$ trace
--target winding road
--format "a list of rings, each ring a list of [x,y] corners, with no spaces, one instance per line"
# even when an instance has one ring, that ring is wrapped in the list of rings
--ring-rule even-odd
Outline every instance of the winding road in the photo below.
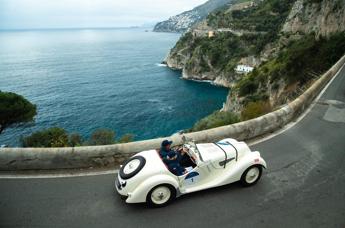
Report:
[[[227,186],[183,196],[167,207],[159,209],[149,209],[144,205],[127,205],[116,194],[113,186],[115,174],[79,177],[32,179],[0,179],[0,227],[157,227],[329,227],[345,228],[345,67],[338,75],[303,119],[293,126],[275,137],[252,146],[252,149],[260,151],[267,162],[269,167],[264,174],[262,179],[255,187],[243,188],[237,183]]]

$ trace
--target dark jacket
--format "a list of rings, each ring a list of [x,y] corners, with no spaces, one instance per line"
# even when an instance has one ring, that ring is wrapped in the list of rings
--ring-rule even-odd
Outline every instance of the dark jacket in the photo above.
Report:
[[[178,176],[182,175],[184,171],[184,169],[180,164],[181,157],[180,153],[175,152],[177,151],[171,150],[167,151],[165,148],[161,148],[160,151],[160,156],[161,156],[163,161],[168,167],[171,172]],[[169,159],[173,158],[176,157],[176,159],[171,160]]]
[[[171,156],[172,153],[176,153],[175,151],[171,150],[166,150],[163,146],[160,150],[160,152],[159,152],[162,159],[164,163],[168,165],[172,163],[173,162],[175,161],[171,160],[168,159],[170,153]]]

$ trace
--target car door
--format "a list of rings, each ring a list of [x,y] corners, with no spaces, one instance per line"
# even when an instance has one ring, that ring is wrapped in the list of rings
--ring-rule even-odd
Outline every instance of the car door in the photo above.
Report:
[[[185,193],[199,190],[200,187],[204,185],[208,181],[211,171],[207,164],[200,164],[186,174],[182,176],[179,177],[180,187],[180,192]]]

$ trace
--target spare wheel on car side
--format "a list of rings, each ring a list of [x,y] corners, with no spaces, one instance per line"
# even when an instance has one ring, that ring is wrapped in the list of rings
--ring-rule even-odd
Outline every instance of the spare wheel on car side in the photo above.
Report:
[[[125,180],[133,177],[138,173],[139,173],[141,169],[145,166],[146,161],[144,157],[140,156],[135,156],[126,161],[125,163],[120,169],[119,173],[121,178]]]

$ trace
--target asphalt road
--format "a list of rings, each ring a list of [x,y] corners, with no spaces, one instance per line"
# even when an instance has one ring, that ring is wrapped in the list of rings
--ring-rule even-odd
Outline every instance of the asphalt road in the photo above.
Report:
[[[252,149],[259,150],[267,161],[269,168],[264,174],[262,179],[255,187],[243,188],[237,183],[228,186],[187,195],[178,199],[168,207],[159,209],[149,209],[144,205],[126,205],[114,192],[114,175],[49,179],[26,179],[0,180],[0,227],[255,227],[334,227],[345,228],[345,73],[345,67],[339,75],[304,119],[290,129],[271,139],[256,145]]]

